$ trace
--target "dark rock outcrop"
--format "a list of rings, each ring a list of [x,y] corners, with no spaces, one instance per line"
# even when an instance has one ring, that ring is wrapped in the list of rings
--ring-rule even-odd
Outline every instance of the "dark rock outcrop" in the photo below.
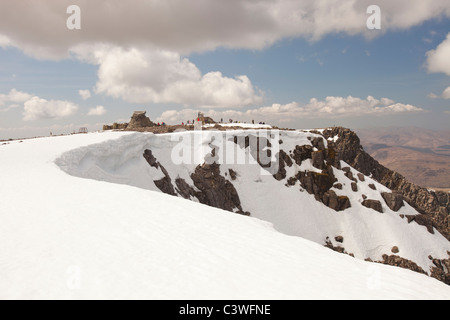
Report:
[[[197,190],[188,184],[184,179],[179,178],[175,179],[176,189],[174,187],[171,179],[167,171],[156,159],[151,150],[146,149],[143,155],[146,160],[151,166],[161,170],[165,177],[158,180],[154,180],[155,185],[163,192],[172,195],[177,195],[177,193],[186,199],[197,198],[199,202],[211,206],[229,211],[247,215],[251,213],[242,211],[241,203],[237,192],[232,183],[220,175],[220,167],[217,163],[199,165],[191,176]]]
[[[366,207],[369,208],[370,208],[381,213],[383,213],[383,211],[381,203],[379,200],[367,199],[365,199],[361,204]]]
[[[401,217],[406,217],[408,221],[408,223],[414,222],[427,228],[428,232],[429,232],[434,235],[434,228],[438,229],[437,228],[438,226],[437,224],[430,216],[423,214],[420,214],[416,215],[401,215]]]
[[[436,259],[431,256],[427,257],[432,261],[434,265],[431,269],[431,276],[447,284],[448,285],[450,285],[450,252],[447,252],[449,259]]]
[[[167,171],[157,160],[152,153],[152,151],[147,149],[148,150],[145,150],[143,155],[144,157],[150,165],[151,166],[161,170],[164,175],[164,177],[163,178],[158,180],[154,180],[155,185],[163,192],[172,195],[176,195],[171,179]]]
[[[450,194],[443,192],[435,192],[409,182],[402,175],[383,166],[368,154],[364,150],[356,133],[347,128],[339,127],[336,127],[323,130],[323,135],[326,139],[338,136],[337,142],[328,141],[329,147],[334,149],[336,153],[335,164],[342,160],[365,175],[370,176],[377,181],[392,190],[400,192],[406,202],[416,209],[423,215],[430,217],[434,222],[438,231],[450,241]]]
[[[280,150],[277,158],[279,162],[277,166],[275,163],[275,167],[278,167],[278,171],[274,174],[273,175],[276,180],[281,180],[286,178],[286,171],[285,167],[286,165],[290,167],[293,165],[292,159],[289,156],[289,155],[282,150]]]
[[[297,145],[293,151],[293,155],[292,157],[297,165],[301,165],[302,162],[307,159],[311,159],[312,155],[312,151],[313,149],[312,147],[308,145],[304,145],[300,146]]]
[[[395,266],[407,269],[424,274],[428,274],[425,271],[414,262],[410,260],[401,257],[397,255],[390,255],[384,254],[381,261],[375,261],[377,262],[388,265]]]
[[[201,191],[194,194],[201,203],[218,208],[247,215],[251,214],[243,211],[238,193],[237,192],[232,183],[220,175],[220,167],[217,163],[209,164],[204,164],[196,167],[195,172],[190,175],[196,188]],[[190,190],[186,193],[191,194]]]
[[[350,256],[354,257],[354,254],[352,253],[348,253],[345,249],[344,247],[338,245],[334,246],[330,240],[328,236],[325,241],[325,247],[326,247],[340,253],[346,254]],[[334,238],[336,239],[335,240],[340,243],[344,242],[343,241],[343,237],[339,236]]]
[[[152,127],[156,125],[146,116],[146,112],[144,111],[135,111],[132,116],[130,121],[127,127],[127,129],[136,129],[141,128]]]
[[[332,169],[330,168],[321,173],[313,172],[300,172],[296,175],[296,179],[300,182],[301,186],[310,194],[312,194],[315,196],[316,200],[320,201],[325,205],[336,211],[341,211],[351,207],[350,201],[347,196],[339,196],[332,190],[330,190],[333,186],[336,179],[332,174]]]
[[[390,209],[396,212],[402,207],[404,206],[403,199],[403,197],[401,193],[397,191],[395,191],[391,193],[383,192],[381,194],[387,205]]]
[[[348,197],[346,196],[337,196],[335,192],[332,190],[327,190],[321,198],[322,202],[326,205],[332,209],[336,211],[342,211],[350,207],[351,207],[350,201]]]
[[[322,170],[326,168],[324,153],[322,150],[318,150],[320,151],[313,151],[311,155],[312,159],[312,164],[314,167]]]
[[[237,174],[233,169],[229,168],[228,170],[231,180],[234,180],[232,181],[236,180],[237,176]]]

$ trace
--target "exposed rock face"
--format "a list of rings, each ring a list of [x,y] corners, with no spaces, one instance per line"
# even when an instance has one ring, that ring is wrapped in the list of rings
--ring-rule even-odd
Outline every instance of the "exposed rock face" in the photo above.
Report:
[[[312,152],[312,163],[314,167],[322,170],[326,168],[326,164],[324,162],[325,158],[324,156],[324,152],[321,150],[317,151]]]
[[[401,217],[406,217],[408,221],[408,223],[414,222],[427,228],[428,232],[429,232],[434,235],[434,228],[438,229],[438,225],[437,224],[433,219],[433,218],[427,215],[423,214],[418,214],[420,215],[406,215]]]
[[[327,129],[323,131],[323,136],[328,139],[338,136],[337,142],[329,141],[329,147],[333,148],[336,153],[335,164],[342,160],[364,174],[373,178],[393,191],[398,191],[410,205],[417,209],[421,213],[431,218],[435,223],[438,230],[442,234],[450,241],[450,197],[449,193],[432,191],[409,182],[400,174],[386,168],[364,151],[359,138],[354,132],[349,129],[338,127]]]
[[[332,244],[332,243],[329,239],[329,237],[327,237],[325,241],[325,247],[326,247],[340,253],[347,254],[350,256],[354,257],[355,256],[351,253],[348,253],[345,249],[344,247],[337,245],[336,246]],[[336,242],[342,243],[343,241],[343,237],[339,236],[337,237],[335,237]]]
[[[278,167],[278,171],[274,174],[273,175],[276,180],[281,180],[286,178],[286,171],[285,167],[286,165],[290,167],[293,165],[292,159],[282,150],[281,149],[277,158],[279,159]]]
[[[136,129],[141,128],[152,127],[156,125],[146,116],[146,112],[144,111],[135,111],[132,116],[130,121],[127,127],[127,129]]]
[[[339,196],[332,190],[330,190],[333,186],[336,179],[332,173],[333,172],[331,168],[326,168],[328,169],[322,171],[322,173],[312,172],[299,172],[295,177],[296,180],[300,181],[301,186],[310,194],[314,194],[315,198],[320,201],[327,206],[336,211],[341,211],[351,207],[350,201],[347,196]],[[289,181],[288,183],[293,183]]]
[[[226,210],[243,214],[250,215],[250,213],[242,211],[241,204],[238,193],[231,182],[230,182],[220,175],[220,169],[219,165],[215,163],[211,164],[205,164],[197,166],[195,173],[190,174],[195,186],[201,191],[195,195],[201,203]]]
[[[163,192],[171,195],[175,195],[175,192],[172,184],[171,179],[167,171],[157,160],[154,156],[153,157],[152,151],[147,149],[148,150],[145,150],[143,155],[144,157],[150,165],[151,166],[156,168],[157,169],[161,169],[165,177],[159,180],[154,180],[155,185]]]
[[[424,270],[415,263],[412,261],[401,257],[397,255],[387,255],[385,254],[382,256],[383,260],[379,261],[375,261],[384,264],[395,266],[407,269],[418,272],[423,274],[427,274]]]
[[[401,193],[397,191],[395,191],[391,193],[382,192],[381,194],[386,203],[390,209],[396,212],[402,207],[404,206],[403,199],[403,197]]]
[[[313,148],[312,147],[308,145],[304,145],[300,146],[297,145],[293,151],[293,158],[297,165],[301,165],[302,161],[309,159],[312,157],[312,152]]]
[[[236,172],[232,169],[230,168],[228,169],[231,180],[234,180],[232,181],[236,180],[237,176]]]
[[[323,203],[332,209],[336,211],[342,211],[350,207],[351,207],[350,201],[348,197],[346,196],[337,196],[335,192],[332,190],[327,190],[329,191],[325,192],[321,199]]]
[[[383,211],[382,206],[380,201],[371,199],[365,199],[362,203],[363,206],[370,208],[381,213],[383,213]]]
[[[434,267],[431,268],[431,276],[447,284],[448,285],[450,285],[450,252],[447,252],[449,259],[435,259],[430,255],[428,258],[433,261]]]
[[[154,180],[155,185],[163,192],[172,195],[177,195],[177,193],[186,199],[197,198],[201,203],[218,208],[250,216],[250,212],[244,212],[237,192],[232,183],[220,175],[220,167],[217,163],[199,165],[191,175],[194,185],[197,189],[187,183],[184,179],[179,178],[175,179],[176,189],[174,187],[171,179],[167,171],[157,160],[152,153],[152,151],[147,149],[143,155],[146,160],[151,166],[161,170],[165,177],[158,180]]]

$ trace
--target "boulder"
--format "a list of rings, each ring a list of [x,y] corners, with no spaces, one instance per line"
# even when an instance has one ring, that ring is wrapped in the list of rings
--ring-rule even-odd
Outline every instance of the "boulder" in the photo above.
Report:
[[[383,211],[381,203],[379,200],[367,199],[362,202],[363,207],[364,206],[370,208],[381,213],[383,213]]]
[[[327,192],[322,195],[321,199],[324,204],[330,208],[336,211],[342,211],[350,207],[351,207],[350,201],[348,197],[346,196],[337,196],[335,192],[332,190],[328,190]]]
[[[396,212],[402,207],[404,206],[403,197],[403,195],[399,192],[395,192],[395,191],[391,193],[383,192],[381,194],[387,205],[390,209]]]

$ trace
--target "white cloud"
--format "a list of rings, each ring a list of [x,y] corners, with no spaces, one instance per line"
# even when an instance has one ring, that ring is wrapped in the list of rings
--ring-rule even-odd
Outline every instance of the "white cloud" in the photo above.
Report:
[[[202,51],[213,50],[219,47],[253,49],[262,49],[284,38],[299,37],[316,40],[333,33],[362,34],[369,37],[378,35],[393,29],[408,29],[433,18],[450,16],[450,4],[448,0],[435,0],[431,1],[417,0],[380,0],[376,3],[381,7],[382,30],[370,31],[366,28],[367,8],[374,1],[368,0],[280,0],[276,1],[258,0],[225,1],[186,0],[157,1],[145,0],[95,0],[77,0],[77,5],[81,8],[82,28],[76,32],[68,32],[66,25],[66,9],[70,2],[64,1],[29,0],[1,0],[0,5],[0,45],[9,45],[19,47],[30,55],[41,58],[66,58],[71,47],[84,43],[113,43],[122,47],[151,46],[185,54]]]
[[[450,99],[450,86],[446,88],[443,92],[441,96],[442,98],[446,99]]]
[[[83,100],[86,100],[90,98],[91,96],[91,94],[89,90],[79,90],[78,92],[80,96]]]
[[[313,98],[306,104],[301,104],[297,102],[293,102],[286,104],[275,104],[245,111],[229,110],[224,111],[214,110],[205,111],[205,113],[217,121],[223,118],[227,123],[229,119],[250,122],[253,120],[257,123],[261,121],[268,123],[287,123],[301,119],[311,119],[336,118],[370,116],[384,116],[388,115],[425,112],[424,109],[409,104],[395,103],[393,100],[386,98],[377,99],[371,96],[362,99],[350,96],[346,97],[339,97],[329,96],[324,100],[320,100]],[[193,119],[196,113],[195,109],[185,109],[181,110],[170,110],[163,112],[161,116],[155,119],[157,121],[164,121],[168,123],[179,123]]]
[[[447,87],[442,93],[441,95],[437,95],[433,93],[427,94],[428,98],[435,99],[441,98],[444,99],[450,99],[450,87]]]
[[[30,121],[44,119],[62,118],[70,116],[74,114],[78,110],[78,106],[73,103],[68,101],[54,100],[49,101],[35,96],[25,102],[24,104],[23,121]]]
[[[449,32],[446,38],[436,49],[428,51],[426,55],[427,55],[427,59],[426,64],[428,71],[434,73],[444,73],[450,76],[450,34]]]
[[[9,93],[7,94],[0,94],[0,106],[2,106],[6,104],[7,103],[22,103],[26,101],[32,97],[30,94],[16,90],[17,89],[11,89]]]
[[[11,45],[11,43],[8,37],[5,36],[0,34],[0,46],[1,48],[5,48]]]
[[[107,111],[104,106],[100,106],[100,105],[93,108],[92,108],[88,111],[87,115],[90,116],[97,116],[104,115]]]
[[[256,90],[247,76],[243,75],[232,78],[224,76],[219,72],[210,72],[203,75],[195,65],[187,59],[174,52],[154,49],[139,49],[135,48],[127,49],[104,45],[94,47],[77,46],[73,51],[77,58],[83,61],[99,65],[97,85],[95,89],[96,93],[101,93],[133,103],[174,103],[201,108],[237,108],[257,104],[262,102],[261,94]]]
[[[0,106],[4,106],[6,104],[10,104],[5,108],[0,109],[1,112],[5,112],[9,110],[23,106],[24,107],[23,116],[23,120],[28,121],[33,120],[53,118],[61,118],[69,116],[75,113],[78,109],[77,105],[69,101],[53,100],[48,101],[37,96],[14,89],[11,89],[8,94],[0,94]]]
[[[7,112],[13,109],[20,107],[20,105],[16,104],[12,104],[10,105],[5,108],[0,108],[0,112]]]

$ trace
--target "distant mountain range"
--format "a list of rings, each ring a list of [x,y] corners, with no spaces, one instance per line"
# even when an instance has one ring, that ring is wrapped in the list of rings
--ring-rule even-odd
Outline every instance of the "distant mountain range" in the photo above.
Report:
[[[385,128],[365,129],[360,129],[356,130],[363,146],[366,151],[383,165],[402,174],[410,181],[424,187],[450,189],[450,130],[438,131],[415,127],[383,127]]]

